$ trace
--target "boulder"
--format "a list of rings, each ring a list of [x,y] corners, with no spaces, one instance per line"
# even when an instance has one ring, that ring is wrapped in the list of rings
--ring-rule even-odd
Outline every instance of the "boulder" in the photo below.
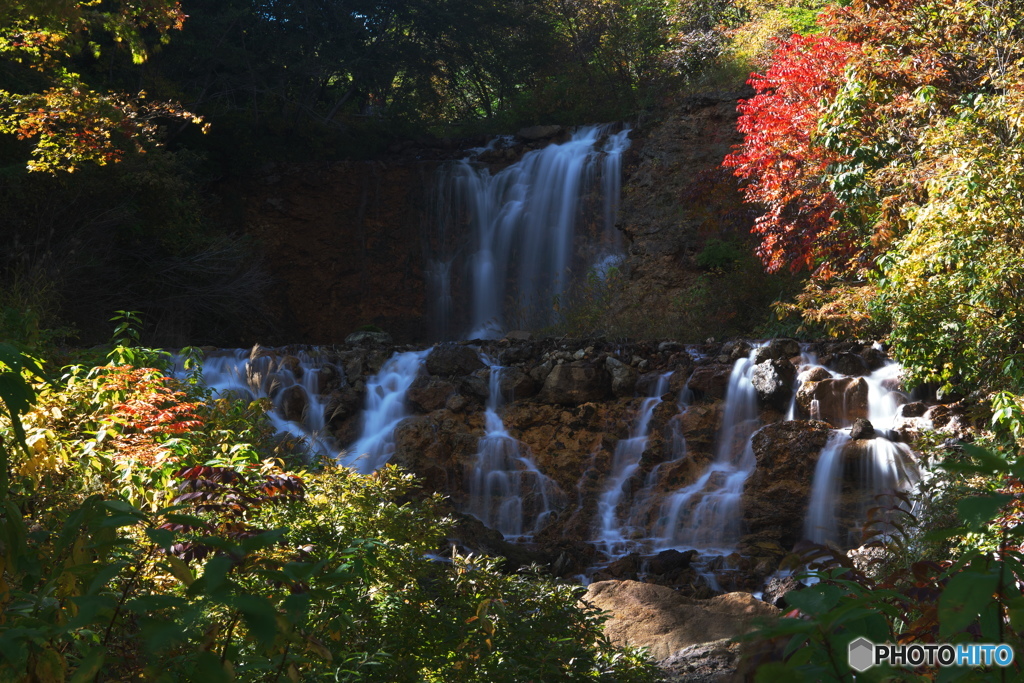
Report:
[[[297,385],[293,385],[283,390],[278,399],[278,407],[280,412],[286,420],[301,422],[308,405],[308,398],[306,393],[302,386]]]
[[[657,660],[664,660],[695,644],[706,643],[739,636],[749,632],[754,617],[771,617],[778,614],[778,610],[745,594],[729,594],[707,601],[699,601],[687,598],[667,587],[627,580],[623,581],[603,581],[590,584],[583,600],[600,609],[611,613],[611,617],[604,625],[605,633],[614,644],[648,648],[652,657]]]
[[[637,381],[638,373],[634,368],[611,356],[607,356],[605,360],[605,368],[611,377],[611,389],[613,394],[617,397],[631,397],[634,393]]]
[[[541,402],[566,405],[572,405],[602,400],[608,397],[611,392],[611,378],[604,369],[585,362],[572,362],[554,366],[545,379],[543,387],[538,397]]]
[[[885,352],[880,349],[873,346],[867,346],[860,354],[870,373],[885,366],[889,361],[888,357]]]
[[[868,385],[864,377],[850,377],[820,380],[816,382],[804,382],[798,390],[796,400],[804,414],[812,415],[812,401],[817,401],[817,418],[827,422],[836,427],[841,427],[850,424],[858,418],[866,418],[868,414]]]
[[[789,359],[800,354],[801,350],[798,342],[792,339],[779,338],[769,341],[766,345],[759,347],[755,350],[754,362],[758,364],[762,363],[768,360],[778,360]]]
[[[537,125],[526,127],[519,130],[517,134],[519,138],[528,141],[536,141],[546,139],[554,136],[562,132],[563,127],[559,125]]]
[[[485,367],[484,363],[480,360],[478,352],[471,347],[450,343],[436,345],[426,358],[425,365],[428,373],[432,375],[450,377],[467,375]]]
[[[676,571],[689,568],[692,561],[697,554],[695,550],[690,550],[683,552],[674,549],[670,549],[661,552],[648,560],[648,571],[653,574],[663,575]]]
[[[504,400],[511,402],[531,397],[537,393],[537,383],[520,367],[502,368],[499,380],[499,389]]]
[[[707,364],[695,368],[689,379],[689,388],[699,398],[707,400],[724,398],[732,368],[730,364]]]
[[[762,404],[773,407],[781,411],[786,411],[793,392],[793,384],[796,374],[796,369],[788,359],[769,359],[757,364],[754,368],[751,379],[753,385]]]
[[[876,433],[874,427],[870,421],[864,418],[858,418],[855,421],[851,429],[850,438],[854,440],[865,439],[871,439],[875,437]]]
[[[825,368],[821,366],[804,366],[797,376],[798,381],[802,382],[816,382],[832,378],[832,374]]]
[[[746,341],[741,340],[739,341],[734,341],[724,344],[721,351],[721,355],[726,356],[729,362],[733,362],[742,358],[748,357],[753,347]]]
[[[851,376],[860,376],[869,374],[868,365],[864,358],[854,353],[848,352],[834,354],[826,364],[830,368],[844,375]]]
[[[412,383],[406,393],[406,400],[418,412],[428,413],[445,407],[448,400],[456,391],[455,385],[448,381],[434,376],[420,375]]]
[[[723,639],[704,643],[700,643],[686,647],[657,663],[663,672],[667,683],[723,683],[734,680],[740,662],[742,645],[730,639]]]
[[[641,568],[641,560],[638,553],[634,552],[616,560],[603,569],[594,574],[594,580],[599,581],[614,579],[628,579],[635,580]]]
[[[797,579],[792,576],[776,576],[768,579],[765,586],[762,597],[763,601],[781,609],[785,609],[788,605],[785,597],[787,593],[805,588]]]
[[[741,552],[754,555],[767,543],[776,544],[787,550],[802,538],[803,525],[809,499],[810,488],[818,458],[832,431],[828,424],[818,421],[786,421],[768,425],[757,431],[751,439],[757,465],[745,484],[742,500],[744,525],[748,532],[741,542]]]

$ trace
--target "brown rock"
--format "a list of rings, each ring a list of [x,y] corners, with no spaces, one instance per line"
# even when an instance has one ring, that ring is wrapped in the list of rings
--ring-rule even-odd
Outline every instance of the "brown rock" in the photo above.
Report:
[[[614,644],[647,647],[654,659],[663,660],[692,645],[736,637],[750,631],[753,616],[778,614],[778,610],[766,604],[761,608],[755,608],[745,599],[719,595],[718,601],[697,601],[686,598],[670,588],[633,581],[603,581],[590,584],[583,600],[611,613],[611,617],[605,624],[605,633]]]
[[[710,364],[696,367],[690,377],[689,386],[697,398],[707,400],[724,398],[732,368],[731,364]]]
[[[444,408],[448,400],[457,389],[451,382],[432,376],[419,375],[413,382],[406,393],[406,401],[419,412],[427,413]]]
[[[278,399],[278,404],[280,412],[286,419],[298,422],[302,422],[304,414],[307,408],[308,400],[305,390],[301,386],[293,385],[282,391]]]
[[[850,424],[858,418],[866,418],[868,414],[868,383],[861,377],[850,377],[848,378],[827,379],[816,382],[804,382],[797,393],[797,403],[805,415],[812,415],[811,400],[818,400],[818,418],[838,428]]]
[[[611,394],[611,378],[604,369],[584,362],[573,362],[555,366],[544,380],[544,385],[537,399],[543,402],[566,405],[570,405],[603,400]]]
[[[425,365],[429,374],[449,377],[467,375],[485,367],[476,350],[467,346],[450,343],[437,345],[426,358]]]
[[[741,541],[742,552],[753,555],[761,555],[759,544],[776,543],[788,549],[801,539],[812,479],[817,460],[832,431],[826,423],[813,421],[786,421],[765,426],[753,435],[752,444],[757,463],[744,488],[743,499],[743,520],[748,533]]]

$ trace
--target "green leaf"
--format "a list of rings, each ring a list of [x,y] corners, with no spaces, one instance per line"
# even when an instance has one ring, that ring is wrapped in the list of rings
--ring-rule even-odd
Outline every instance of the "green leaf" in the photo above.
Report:
[[[277,612],[268,599],[251,595],[239,595],[232,598],[229,603],[241,612],[244,620],[251,633],[264,646],[271,645],[277,633]]]
[[[825,584],[819,584],[805,589],[787,594],[786,599],[789,605],[797,608],[806,614],[813,616],[821,615],[831,610],[836,606],[846,593],[843,589]]]
[[[944,589],[939,601],[940,632],[945,637],[964,630],[975,620],[992,600],[998,585],[998,575],[991,573],[972,570],[967,570],[953,576]]]
[[[975,528],[984,527],[995,518],[1002,507],[1012,500],[1012,496],[1004,494],[991,494],[984,496],[976,496],[964,499],[957,503],[958,514],[965,522]]]
[[[87,655],[83,658],[79,666],[70,679],[68,683],[88,683],[94,680],[104,661],[106,653],[106,648],[99,646],[90,650]]]
[[[758,667],[755,677],[755,683],[804,683],[808,680],[799,669],[791,668],[782,663],[776,662],[771,662]]]

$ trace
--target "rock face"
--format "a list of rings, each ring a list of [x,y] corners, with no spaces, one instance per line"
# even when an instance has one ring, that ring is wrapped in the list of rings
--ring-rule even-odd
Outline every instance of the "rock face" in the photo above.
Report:
[[[778,614],[779,610],[744,593],[729,593],[704,601],[688,599],[670,588],[628,580],[624,581],[604,581],[591,584],[582,600],[612,614],[605,626],[605,633],[614,644],[647,647],[653,659],[665,660],[694,645],[719,641],[741,635],[749,631],[755,618],[771,618]]]
[[[741,548],[752,554],[761,554],[765,551],[786,552],[802,537],[803,523],[807,508],[811,484],[817,460],[831,433],[830,426],[822,422],[808,421],[786,421],[765,426],[754,435],[752,445],[757,461],[757,467],[746,483],[743,496],[744,520],[748,533],[741,542]]]

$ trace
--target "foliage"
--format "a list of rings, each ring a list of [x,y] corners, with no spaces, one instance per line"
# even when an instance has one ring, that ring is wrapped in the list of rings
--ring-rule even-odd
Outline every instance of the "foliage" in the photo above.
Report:
[[[7,73],[0,72],[0,132],[35,141],[29,169],[40,171],[73,171],[82,164],[90,162],[104,164],[122,159],[129,144],[141,151],[144,143],[152,143],[157,137],[157,117],[199,120],[180,106],[166,102],[145,102],[145,92],[134,96],[94,89],[72,65],[82,52],[97,58],[112,42],[128,49],[132,61],[137,64],[147,60],[149,35],[165,40],[169,31],[182,28],[185,16],[176,0],[156,0],[145,2],[122,0],[100,6],[93,2],[62,1],[54,3],[37,0],[9,5],[0,12],[0,57],[10,61]]]

